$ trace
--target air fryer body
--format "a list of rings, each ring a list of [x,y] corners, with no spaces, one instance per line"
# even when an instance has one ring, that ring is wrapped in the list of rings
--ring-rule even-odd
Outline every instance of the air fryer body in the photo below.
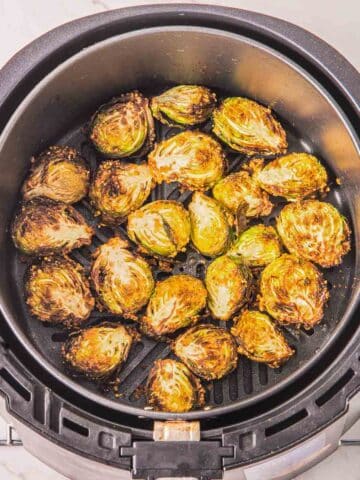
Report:
[[[209,7],[160,5],[115,11],[81,20],[55,30],[19,55],[0,74],[0,110],[3,122],[0,140],[0,222],[3,227],[0,233],[0,294],[4,343],[0,351],[0,389],[7,401],[1,403],[1,410],[16,426],[27,448],[40,458],[71,478],[130,478],[130,469],[135,479],[147,475],[169,476],[169,468],[142,470],[140,455],[146,451],[151,464],[153,420],[201,421],[201,442],[208,442],[209,458],[216,451],[213,475],[216,479],[226,470],[225,479],[258,479],[272,464],[274,479],[290,478],[332,451],[343,431],[356,414],[346,417],[349,399],[359,387],[358,322],[354,315],[359,289],[359,277],[360,179],[359,140],[357,136],[359,77],[349,64],[327,45],[298,28],[272,18],[237,10]],[[54,143],[80,138],[82,126],[99,105],[120,93],[136,89],[150,91],[174,84],[203,84],[223,92],[249,97],[272,107],[294,135],[293,148],[314,153],[324,160],[334,180],[332,201],[352,220],[352,252],[344,263],[342,276],[336,278],[344,290],[334,293],[329,327],[303,342],[303,355],[298,364],[278,376],[272,372],[254,377],[251,391],[231,388],[231,382],[223,384],[219,402],[215,397],[212,409],[179,416],[144,410],[141,404],[102,395],[96,388],[68,377],[48,345],[43,342],[27,313],[21,296],[22,288],[17,258],[9,234],[9,225],[19,200],[19,189],[32,156]],[[175,471],[189,477],[202,471],[189,466]],[[176,464],[176,444],[168,446],[169,457]]]

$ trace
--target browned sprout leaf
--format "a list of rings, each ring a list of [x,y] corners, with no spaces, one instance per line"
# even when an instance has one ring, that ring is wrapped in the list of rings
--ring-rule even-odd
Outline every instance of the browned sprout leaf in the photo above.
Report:
[[[286,134],[280,123],[273,117],[270,108],[265,107],[250,99],[239,97],[229,97],[224,100],[218,108],[213,111],[213,132],[225,143],[233,149],[247,155],[272,155],[286,152],[287,147]]]
[[[157,283],[153,294],[150,299],[145,315],[140,321],[143,332],[150,336],[159,337],[172,333],[179,329],[195,324],[199,318],[199,313],[205,308],[207,293],[202,281],[190,275],[174,275],[166,279]]]
[[[36,198],[24,204],[14,220],[12,227],[12,236],[15,246],[25,254],[38,255],[48,255],[56,253],[66,253],[76,248],[90,244],[93,234],[93,230],[86,222],[82,215],[71,206],[63,203],[52,201],[48,199]]]
[[[261,274],[260,289],[260,310],[265,310],[280,324],[291,324],[297,327],[311,328],[321,321],[324,311],[324,306],[329,296],[325,281],[320,273],[314,265],[310,262],[289,254],[284,254],[275,260],[266,267]]]
[[[121,222],[132,212],[142,206],[150,194],[154,185],[149,168],[145,163],[140,165],[118,160],[108,160],[101,163],[92,182],[89,194],[91,202],[94,207],[97,214],[101,215],[102,222],[111,225]]]
[[[342,257],[350,251],[350,229],[346,219],[334,206],[329,203],[323,202],[316,200],[308,200],[286,205],[282,210],[277,219],[277,229],[286,248],[292,253],[298,256],[318,264],[326,268],[337,265],[342,262]]]
[[[225,166],[225,158],[220,144],[209,135],[201,132],[188,130],[178,134],[159,143],[149,155],[148,160],[151,171],[154,178],[158,183],[165,182],[178,182],[185,188],[192,190],[197,190],[204,191],[212,187],[222,177]]]
[[[174,126],[178,125],[183,126],[200,124],[207,120],[210,116],[216,104],[216,95],[207,88],[202,86],[192,85],[180,85],[169,89],[158,96],[154,97],[151,101],[151,109],[154,117],[163,123],[170,126]]]
[[[134,314],[143,307],[147,303],[154,288],[154,282],[151,269],[145,260],[129,251],[127,242],[117,237],[113,237],[97,249],[94,255],[95,259],[91,269],[91,278],[94,289],[102,306],[107,310],[115,314],[121,315],[127,318],[136,318]]]
[[[231,232],[230,227],[226,213],[219,203],[215,200],[200,192],[195,192],[188,207],[190,216],[191,234],[192,243],[199,252],[206,256],[212,257],[223,254],[229,246]]]
[[[258,183],[260,187],[272,195],[285,197],[289,201],[299,200],[317,192],[324,192],[327,187],[327,183],[328,179],[326,170],[315,156],[305,153],[293,153],[273,160],[263,168],[256,172],[254,177]]]
[[[24,183],[22,189],[23,196],[25,200],[30,200],[36,197],[44,197],[69,204],[77,202],[86,196],[88,190],[90,171],[84,160],[76,150],[70,147],[52,146],[33,161],[30,173]]]
[[[193,375],[189,369],[183,363],[170,359],[160,359],[155,361],[148,378],[146,389],[147,403],[156,410],[175,413],[181,413],[189,411],[194,408],[203,406],[205,399],[205,392],[199,379]]]
[[[208,307],[213,317],[224,321],[229,320],[236,311],[247,302],[252,291],[252,275],[248,268],[244,265],[238,264],[227,256],[222,256],[214,260],[208,267],[205,279],[205,283],[208,293]]]
[[[84,274],[82,266],[66,257],[52,257],[50,258],[44,258],[41,263],[32,265],[28,270],[25,277],[25,290],[26,302],[32,315],[43,321],[55,324],[62,324],[68,327],[80,326],[90,315],[95,303],[90,290],[89,283]]]
[[[266,226],[262,224],[252,226],[243,232],[234,242],[227,254],[235,261],[255,268],[265,266],[281,255],[282,249],[280,239],[275,229],[270,226]]]
[[[165,200],[158,200],[147,204],[129,215],[128,220],[127,230],[129,238],[140,246],[141,250],[148,254],[161,257],[174,257],[180,252],[185,250],[190,238],[190,227],[189,214],[182,204],[175,201]]]
[[[104,380],[120,369],[121,365],[126,361],[133,341],[138,339],[136,334],[128,328],[120,324],[107,322],[100,325],[82,330],[72,334],[63,346],[62,350],[63,358],[73,370],[95,380]]]
[[[217,183],[213,188],[213,196],[225,207],[235,215],[239,209],[243,211],[246,217],[255,217],[266,216],[271,213],[273,206],[267,193],[261,190],[254,179],[245,171],[241,171],[231,174],[225,177]]]
[[[294,354],[294,350],[290,347],[281,331],[277,328],[267,314],[252,310],[244,310],[240,316],[234,319],[234,327],[230,330],[238,344],[238,352],[252,360],[258,362],[265,363],[275,369],[284,363]]]
[[[210,324],[198,325],[189,329],[182,334],[175,340],[173,348],[175,353],[180,359],[193,373],[206,380],[214,380],[222,378],[236,368],[237,364],[237,349],[235,341],[231,334],[227,330]]]
[[[147,153],[152,146],[155,136],[153,120],[149,106],[149,102],[140,92],[136,91],[124,94],[119,97],[100,107],[93,117],[89,129],[89,137],[98,151],[109,158],[120,158],[130,156],[134,154],[141,155]]]

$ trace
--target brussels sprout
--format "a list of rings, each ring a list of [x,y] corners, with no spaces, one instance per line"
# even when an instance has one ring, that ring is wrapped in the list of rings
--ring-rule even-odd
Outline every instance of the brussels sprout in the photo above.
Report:
[[[206,190],[210,188],[222,177],[225,166],[225,158],[220,144],[209,135],[198,131],[192,131],[188,130],[165,140],[159,143],[149,155],[148,160],[154,179],[159,183],[177,181],[185,188],[192,190]]]
[[[267,265],[281,255],[282,251],[280,239],[276,231],[273,227],[260,224],[251,227],[246,230],[237,238],[228,252],[228,254],[234,261],[242,263],[250,267],[262,267]]]
[[[252,310],[244,310],[240,316],[234,319],[234,327],[230,330],[238,344],[238,352],[250,359],[257,362],[265,363],[275,369],[284,363],[294,354],[294,350],[289,346],[284,336],[267,315],[258,311]]]
[[[219,181],[213,188],[213,196],[225,207],[230,211],[235,214],[240,210],[247,217],[256,217],[269,215],[272,211],[273,205],[270,201],[267,193],[261,190],[249,173],[245,171],[241,171],[231,174]]]
[[[222,254],[227,248],[229,244],[231,231],[226,215],[223,209],[217,201],[200,192],[194,192],[191,202],[188,207],[190,216],[191,234],[191,239],[193,244],[198,251],[204,255],[212,257]]]
[[[213,131],[220,139],[234,150],[249,155],[261,154],[262,155],[272,155],[286,152],[287,147],[286,134],[280,123],[272,116],[270,108],[265,107],[252,100],[239,97],[231,97],[225,99],[218,108],[213,111]]]
[[[318,323],[319,323],[323,316],[324,305],[329,296],[325,281],[321,274],[313,264],[307,261],[290,254],[284,254],[276,259],[263,270],[260,281],[260,310],[266,311],[281,324],[292,324],[298,327],[302,326],[308,330]]]
[[[167,257],[175,257],[180,251],[184,251],[187,244],[190,238],[190,227],[189,214],[181,204],[175,201],[163,200],[159,200],[150,203],[129,215],[128,220],[127,231],[130,239],[139,245],[144,252],[151,255]]]
[[[260,187],[272,195],[285,197],[288,201],[292,201],[304,198],[318,191],[325,192],[327,185],[327,172],[317,158],[312,155],[305,153],[294,153],[278,158],[272,161],[259,171],[254,176]]]
[[[142,96],[139,92],[136,91],[124,94],[119,97],[100,107],[93,117],[89,129],[89,137],[98,151],[102,154],[110,158],[120,158],[130,156],[134,154],[142,155],[148,152],[152,147],[155,137],[154,125],[148,100]]]
[[[77,202],[83,198],[87,193],[90,175],[90,171],[84,160],[76,150],[70,147],[52,146],[37,158],[32,160],[32,165],[30,173],[24,183],[22,189],[23,196],[25,200],[30,200],[36,197],[44,197],[69,204]]]
[[[41,263],[32,265],[28,270],[25,277],[25,288],[26,302],[32,315],[45,322],[49,322],[53,324],[62,324],[68,327],[80,326],[90,315],[95,303],[90,290],[89,283],[84,274],[82,266],[66,257],[54,257],[52,258],[44,258]]]
[[[97,293],[102,306],[107,310],[115,314],[121,315],[126,318],[136,319],[134,314],[147,303],[154,288],[154,282],[151,269],[145,260],[129,251],[127,242],[117,237],[113,237],[97,249],[94,255],[95,259],[91,269],[91,278],[94,289]]]
[[[120,369],[121,365],[126,361],[133,341],[137,339],[136,333],[121,324],[105,322],[105,323],[76,332],[70,336],[63,346],[62,353],[64,359],[74,371],[78,372],[94,380],[104,380]]]
[[[213,317],[224,321],[229,320],[236,311],[248,301],[252,288],[252,275],[248,268],[244,265],[237,264],[230,258],[226,256],[222,256],[214,260],[208,267],[205,279],[205,283],[208,293],[208,307]]]
[[[346,220],[338,211],[335,207],[328,203],[315,200],[306,200],[301,202],[286,205],[279,214],[277,221],[277,228],[280,236],[287,249],[292,253],[303,258],[318,264],[325,268],[337,265],[342,261],[342,257],[350,251],[350,229]]]
[[[118,160],[109,160],[101,163],[97,171],[89,192],[90,199],[98,214],[100,214],[103,222],[107,224],[115,224],[123,221],[128,214],[142,206],[150,194],[154,185],[150,171],[148,166],[144,164],[139,165]]]
[[[195,125],[205,122],[210,116],[216,104],[216,95],[205,87],[194,85],[180,85],[169,89],[151,100],[151,109],[154,117],[163,123],[173,127],[177,124],[184,125]]]
[[[197,377],[195,377],[187,367],[178,361],[170,359],[161,359],[155,361],[148,378],[146,389],[147,403],[156,410],[177,413],[186,412],[194,408],[203,406],[205,402],[205,391]]]
[[[166,279],[157,283],[153,294],[150,299],[145,315],[140,321],[143,332],[150,336],[159,337],[172,333],[179,329],[196,323],[199,318],[198,314],[204,309],[206,302],[207,292],[201,280],[189,275],[174,275]]]
[[[93,233],[93,229],[88,225],[82,215],[69,205],[52,201],[48,199],[36,198],[24,204],[15,219],[12,226],[12,236],[15,246],[25,254],[40,255],[47,255],[57,253],[66,253],[76,248],[90,244]]]
[[[206,380],[213,380],[222,378],[236,368],[237,364],[237,347],[234,339],[228,331],[224,329],[210,324],[198,325],[187,330],[175,340],[173,347],[175,353],[191,371],[200,377]]]

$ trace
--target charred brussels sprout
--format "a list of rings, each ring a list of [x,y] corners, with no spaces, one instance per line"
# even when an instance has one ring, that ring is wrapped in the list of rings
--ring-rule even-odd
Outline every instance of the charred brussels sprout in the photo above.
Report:
[[[239,211],[247,217],[256,217],[269,215],[272,211],[273,205],[270,201],[267,193],[261,190],[249,173],[245,171],[240,171],[227,176],[218,182],[213,189],[213,195],[220,203],[230,211],[235,214]]]
[[[110,158],[120,158],[130,156],[134,154],[141,155],[147,153],[152,146],[155,137],[153,120],[149,106],[148,99],[144,98],[140,93],[135,91],[123,95],[100,107],[93,117],[89,129],[89,137],[98,151],[102,154]]]
[[[71,335],[67,341],[63,346],[62,352],[64,359],[74,371],[78,372],[94,380],[104,380],[120,369],[121,365],[126,361],[133,341],[137,339],[136,334],[126,327],[120,324],[114,323],[104,323],[104,324],[82,330]]]
[[[318,323],[319,323],[323,316],[324,305],[328,298],[328,292],[325,281],[321,274],[313,264],[293,255],[285,254],[272,262],[263,270],[260,281],[260,309],[265,310],[275,319],[281,324],[292,324],[298,327],[302,326],[308,330]]]
[[[80,326],[90,315],[95,303],[90,291],[89,283],[83,272],[83,268],[78,264],[68,258],[62,257],[44,258],[41,263],[32,265],[28,270],[25,279],[25,290],[26,302],[32,315],[45,322],[49,322],[53,324],[62,324],[68,327]]]
[[[144,164],[139,165],[118,160],[109,160],[101,163],[97,171],[91,186],[89,195],[92,203],[97,213],[101,215],[102,221],[107,224],[115,224],[124,220],[127,215],[141,206],[146,200],[150,194],[153,187],[153,180],[148,166]]]
[[[192,243],[199,252],[206,256],[213,257],[222,254],[228,247],[230,239],[230,227],[225,212],[219,203],[215,200],[200,192],[194,192],[191,202],[188,207],[190,216],[191,234]]]
[[[246,303],[252,290],[252,276],[248,268],[244,265],[237,264],[230,258],[226,256],[222,256],[214,260],[208,267],[205,279],[205,283],[208,293],[208,307],[213,317],[217,319],[225,321],[230,319],[237,310]]]
[[[181,204],[175,201],[163,200],[159,200],[150,203],[129,215],[127,228],[128,234],[130,239],[139,245],[144,252],[151,255],[166,257],[175,257],[180,251],[184,251],[190,237],[190,229],[189,214]]]
[[[265,363],[275,369],[284,363],[294,354],[294,350],[289,346],[284,336],[267,315],[258,311],[251,311],[247,310],[234,320],[234,327],[230,330],[238,344],[238,352],[250,359],[257,362]]]
[[[267,265],[281,255],[282,251],[280,239],[276,231],[273,227],[260,224],[251,227],[246,230],[237,238],[228,252],[228,254],[234,261],[242,263],[250,267],[262,267]]]
[[[291,253],[316,263],[326,268],[337,265],[341,262],[342,258],[350,249],[350,230],[346,220],[335,207],[328,203],[315,200],[307,200],[300,202],[286,205],[279,214],[277,221],[277,228],[282,240],[286,247]]]
[[[222,177],[225,166],[225,158],[220,144],[209,135],[198,131],[185,131],[159,143],[149,155],[148,160],[154,179],[158,182],[179,182],[182,186],[191,190],[206,190],[210,188]]]
[[[220,139],[234,150],[249,155],[261,154],[262,155],[272,155],[286,152],[287,147],[286,134],[280,123],[272,116],[270,108],[265,107],[252,100],[240,97],[231,97],[225,99],[218,108],[213,111],[213,131]]]
[[[288,201],[292,201],[304,198],[318,191],[323,193],[327,186],[327,174],[325,169],[315,156],[305,153],[294,153],[278,158],[272,161],[255,174],[255,178],[261,188],[265,190],[272,195],[285,197]]]
[[[82,215],[71,206],[63,203],[54,202],[48,199],[42,199],[34,199],[24,204],[15,219],[12,226],[12,236],[15,246],[25,254],[38,255],[47,255],[55,253],[66,253],[76,248],[90,244],[93,233],[93,229],[88,225]]]
[[[234,339],[228,331],[222,328],[211,325],[198,325],[187,330],[175,340],[173,349],[175,353],[187,366],[190,370],[200,377],[206,380],[214,380],[219,379],[230,373],[237,365],[237,347]]]
[[[157,337],[172,333],[179,329],[195,324],[199,318],[198,314],[204,309],[206,302],[207,292],[201,280],[189,275],[174,275],[164,280],[158,282],[147,306],[146,315],[140,320],[142,329],[147,335]]]
[[[155,97],[151,101],[151,109],[154,117],[163,123],[170,126],[183,125],[196,125],[205,122],[210,116],[216,104],[216,95],[207,88],[202,86],[190,85],[180,85],[170,89]]]
[[[147,303],[154,288],[154,282],[151,269],[145,260],[129,251],[127,242],[117,237],[113,237],[97,249],[94,255],[95,259],[91,269],[91,278],[94,288],[103,307],[107,310],[115,314],[121,315],[127,318],[136,318],[134,314]]]
[[[30,200],[36,197],[45,197],[53,200],[71,204],[79,201],[87,194],[89,181],[90,171],[84,160],[76,150],[70,147],[52,146],[37,158],[33,159],[30,173],[24,183],[22,189],[23,196],[25,200]]]
[[[156,410],[175,413],[179,413],[186,412],[194,408],[203,406],[205,401],[205,392],[198,378],[194,376],[188,368],[180,362],[170,359],[165,359],[161,360],[156,360],[149,374],[146,389],[147,403]]]

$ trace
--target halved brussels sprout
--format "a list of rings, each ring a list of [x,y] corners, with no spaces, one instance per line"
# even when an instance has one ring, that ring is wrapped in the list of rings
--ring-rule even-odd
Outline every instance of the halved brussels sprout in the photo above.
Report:
[[[209,135],[198,131],[192,131],[188,130],[160,142],[148,156],[148,162],[154,178],[158,183],[165,182],[178,182],[185,188],[192,190],[206,190],[210,188],[222,177],[225,166],[225,158],[220,144]]]
[[[92,182],[89,194],[90,199],[98,214],[100,214],[103,222],[107,224],[115,224],[124,220],[127,215],[142,206],[150,194],[154,185],[149,168],[146,164],[139,165],[118,160],[109,160],[101,163]]]
[[[230,258],[226,256],[222,256],[214,260],[208,267],[205,279],[205,283],[208,293],[208,307],[213,317],[225,321],[230,319],[235,312],[247,302],[252,291],[252,275],[248,268],[244,265],[237,264]]]
[[[190,238],[190,226],[189,215],[185,208],[179,203],[175,201],[163,200],[159,200],[147,204],[129,215],[128,220],[127,231],[130,239],[139,245],[144,252],[151,255],[166,257],[175,257],[179,252],[184,251],[187,244]]]
[[[105,322],[105,323],[76,332],[70,336],[63,346],[62,353],[64,359],[74,371],[78,372],[94,380],[104,380],[120,369],[122,365],[126,360],[133,342],[137,340],[137,334],[121,324]]]
[[[213,111],[213,131],[220,139],[234,150],[249,155],[261,154],[262,155],[272,155],[286,152],[287,147],[286,134],[282,126],[272,115],[270,108],[265,107],[250,99],[239,97],[229,97],[224,100],[218,108]]]
[[[93,235],[93,230],[86,222],[82,215],[69,205],[52,201],[48,199],[36,198],[24,204],[15,218],[12,227],[12,236],[15,246],[25,254],[38,255],[47,255],[55,253],[66,253],[74,249],[91,243],[91,239]]]
[[[160,359],[155,361],[148,378],[146,389],[146,395],[148,404],[156,410],[175,413],[180,413],[189,411],[194,408],[203,406],[205,402],[205,391],[201,384],[200,380],[192,374],[190,370],[182,363],[172,359]]]
[[[195,125],[205,122],[210,116],[216,104],[216,95],[207,88],[202,86],[192,85],[180,85],[172,88],[155,97],[151,101],[151,109],[154,117],[163,123],[170,126],[183,125]]]
[[[191,234],[192,243],[199,252],[206,256],[212,257],[223,254],[229,246],[231,231],[226,214],[221,205],[215,200],[200,192],[195,192],[188,207],[190,216]]]
[[[251,227],[244,231],[235,241],[228,252],[228,255],[235,261],[246,265],[250,267],[262,267],[267,265],[281,255],[282,251],[280,239],[275,229],[271,226],[267,226],[260,224]]]
[[[98,151],[102,154],[110,158],[120,158],[130,156],[134,154],[142,155],[148,152],[152,147],[155,137],[154,124],[150,108],[148,99],[138,92],[134,91],[129,93],[124,94],[119,97],[100,107],[93,117],[89,129],[89,137]]]
[[[175,340],[173,347],[175,353],[190,370],[200,377],[206,380],[214,380],[222,378],[236,368],[237,364],[237,349],[235,341],[231,334],[227,330],[210,324],[198,325],[187,330]]]
[[[250,359],[257,362],[265,363],[275,369],[284,363],[294,354],[294,350],[289,346],[283,334],[274,324],[267,314],[252,310],[244,310],[240,316],[234,319],[234,325],[231,330],[231,332],[235,338],[238,344],[238,352]]]
[[[225,207],[230,211],[235,214],[239,211],[247,217],[253,217],[266,216],[271,213],[273,206],[267,193],[261,190],[253,178],[245,171],[240,171],[231,174],[219,181],[213,188],[213,196]]]
[[[95,303],[90,290],[89,283],[85,275],[81,265],[66,257],[52,257],[43,259],[40,264],[35,264],[29,267],[25,277],[25,290],[26,302],[29,308],[31,315],[36,316],[39,320],[56,324],[62,324],[68,327],[78,326],[88,319],[94,307]]]
[[[154,282],[151,269],[145,260],[129,251],[127,242],[118,237],[114,237],[97,249],[94,255],[94,261],[91,270],[91,278],[94,288],[103,307],[114,314],[121,315],[126,318],[136,319],[135,313],[143,307],[147,303],[154,288]]]
[[[166,279],[157,283],[146,310],[146,314],[140,321],[143,332],[150,336],[159,337],[172,333],[179,329],[195,324],[199,318],[199,313],[205,308],[207,293],[202,281],[190,275],[174,275]]]
[[[329,295],[327,290],[326,283],[321,274],[314,265],[310,262],[289,254],[284,254],[267,266],[262,272],[260,282],[260,310],[265,310],[275,319],[281,324],[292,324],[297,327],[303,326],[305,329],[309,329],[319,323],[323,317],[324,307]]]
[[[299,200],[316,192],[325,192],[328,179],[326,170],[315,156],[305,153],[294,153],[278,158],[272,161],[259,171],[255,173],[254,177],[260,187],[272,195],[285,197],[289,201]]]
[[[287,249],[292,253],[305,259],[309,260],[318,264],[325,268],[337,265],[342,262],[342,258],[350,249],[350,229],[346,220],[332,204],[315,200],[307,200],[301,202],[285,205],[277,219],[277,228],[280,236]]]
[[[30,173],[24,183],[22,189],[22,193],[25,200],[30,200],[36,197],[44,197],[69,204],[77,202],[86,196],[88,190],[90,171],[84,160],[76,150],[70,147],[52,146],[37,158],[32,160],[32,165]]]

